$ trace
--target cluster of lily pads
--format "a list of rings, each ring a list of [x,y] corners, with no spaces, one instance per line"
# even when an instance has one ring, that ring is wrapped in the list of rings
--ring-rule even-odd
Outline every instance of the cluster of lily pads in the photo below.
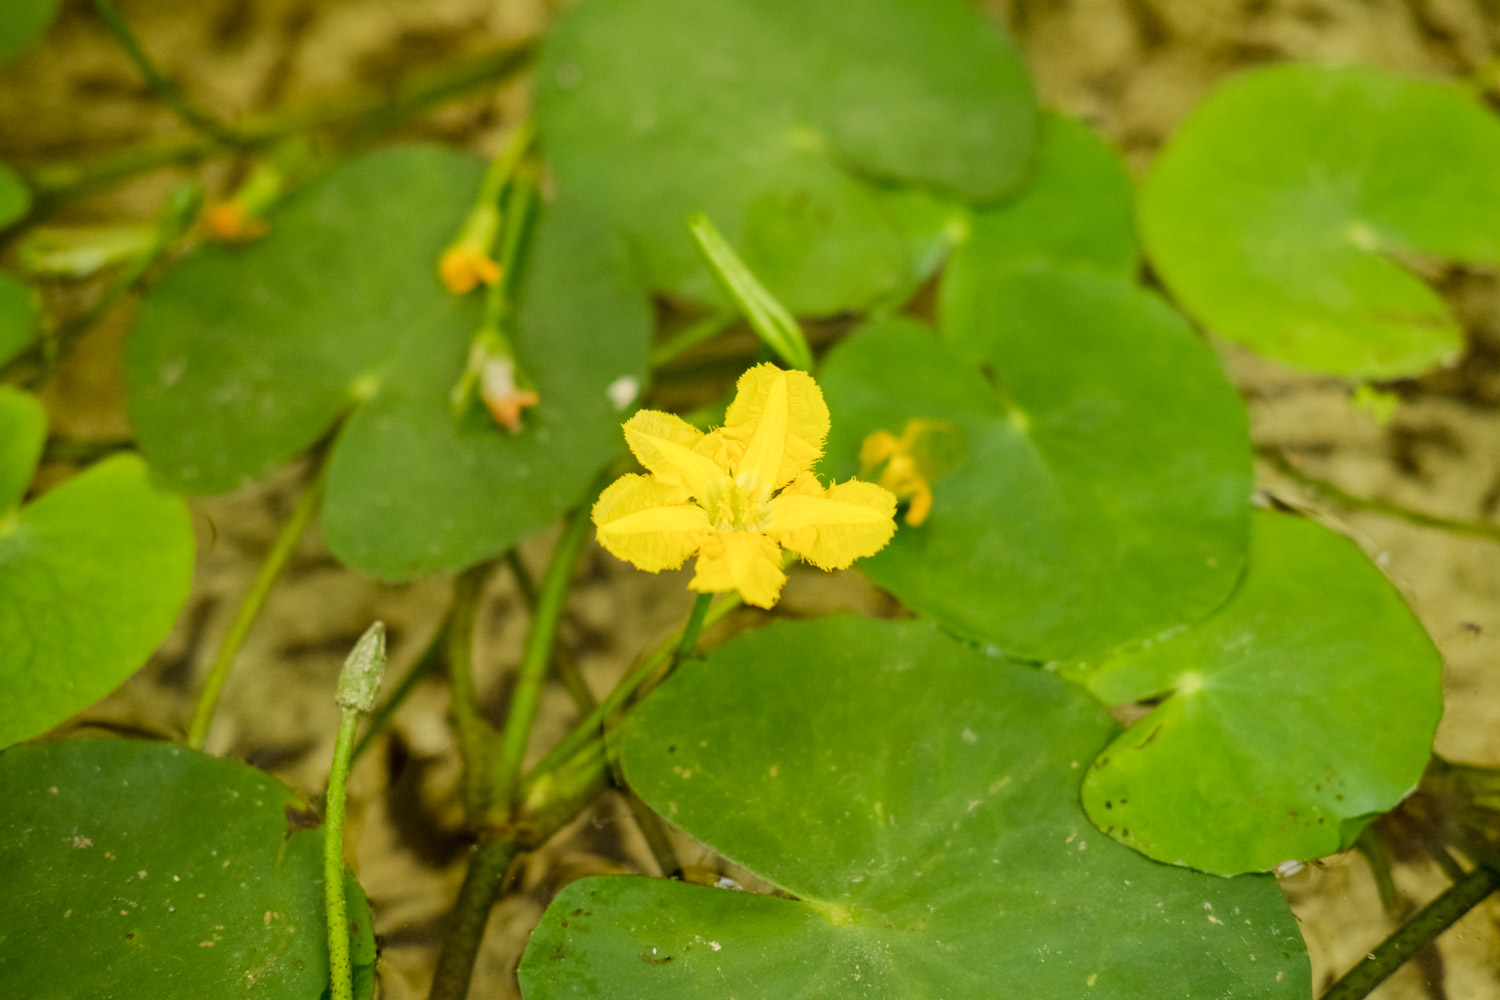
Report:
[[[0,866],[11,903],[0,917],[0,992],[30,996],[216,994],[315,997],[326,981],[319,864],[308,805],[269,775],[180,746],[120,740],[33,741],[113,690],[150,657],[188,595],[194,547],[184,495],[218,494],[253,484],[317,446],[326,447],[322,537],[350,570],[392,581],[460,571],[500,555],[584,503],[621,449],[620,426],[652,377],[653,297],[688,315],[730,306],[701,263],[685,220],[702,212],[788,312],[859,320],[815,365],[831,418],[822,479],[882,478],[907,504],[893,541],[859,567],[915,617],[772,622],[682,665],[618,725],[623,779],[657,814],[780,890],[763,895],[642,877],[587,878],[563,889],[534,932],[518,973],[525,996],[948,996],[1308,996],[1308,955],[1269,869],[1339,851],[1418,783],[1441,709],[1440,657],[1401,597],[1353,543],[1315,522],[1255,508],[1247,413],[1202,330],[1303,370],[1361,379],[1414,375],[1454,356],[1463,337],[1442,299],[1408,268],[1415,259],[1500,264],[1500,124],[1457,87],[1369,69],[1282,65],[1242,73],[1211,94],[1175,135],[1137,191],[1117,153],[1083,123],[1038,107],[1023,63],[1003,33],[960,0],[868,0],[856,19],[840,4],[795,0],[584,0],[552,26],[535,70],[535,124],[550,183],[514,276],[513,359],[536,395],[516,434],[453,404],[485,306],[442,285],[435,266],[483,189],[484,163],[432,144],[384,147],[335,164],[267,210],[267,233],[247,243],[205,242],[178,260],[144,297],[125,355],[137,452],[104,460],[24,504],[45,437],[46,415],[33,395],[0,388],[0,746]],[[17,279],[0,276],[0,363],[35,345],[35,299]],[[358,901],[352,932],[361,996],[372,991],[370,919]],[[25,215],[24,187],[0,173],[0,225]],[[1125,730],[1106,709],[1148,705]],[[1147,261],[1166,294],[1141,283]]]

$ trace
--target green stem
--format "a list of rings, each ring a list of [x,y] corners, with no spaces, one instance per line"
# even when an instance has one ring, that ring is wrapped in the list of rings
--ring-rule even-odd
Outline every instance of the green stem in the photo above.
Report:
[[[518,75],[529,65],[537,44],[532,38],[449,65],[418,70],[393,84],[385,80],[375,86],[297,109],[278,111],[245,118],[237,130],[237,145],[228,145],[211,136],[192,135],[130,147],[85,163],[53,163],[27,171],[28,186],[45,209],[87,192],[156,169],[199,162],[240,151],[243,147],[267,146],[292,135],[345,123],[360,131],[390,127],[441,102]]]
[[[471,858],[446,930],[428,1000],[465,1000],[468,994],[473,968],[490,914],[502,887],[505,874],[520,851],[520,846],[513,840],[502,838],[487,838],[479,844]]]
[[[117,42],[136,66],[150,87],[184,124],[217,142],[230,146],[237,145],[240,140],[235,134],[195,107],[177,86],[160,71],[111,0],[93,0],[95,8]]]
[[[667,364],[704,342],[733,326],[739,319],[734,313],[723,312],[711,314],[689,325],[652,350],[649,357],[650,367],[656,368]]]
[[[1425,513],[1383,499],[1355,496],[1335,484],[1304,472],[1289,460],[1281,450],[1261,446],[1256,452],[1280,473],[1334,503],[1351,510],[1365,511],[1405,521],[1416,525],[1500,543],[1500,525],[1449,518]]]
[[[665,670],[688,637],[688,631],[685,626],[682,631],[661,642],[632,669],[623,676],[607,697],[573,727],[570,732],[552,748],[528,775],[527,785],[535,783],[560,767],[582,747],[598,737],[606,722],[634,696],[642,692],[666,674]],[[730,593],[709,607],[699,625],[699,631],[723,618],[727,613],[743,603],[738,593]],[[694,604],[695,613],[703,595]]]
[[[346,707],[341,710],[341,717],[329,782],[326,804],[324,858],[324,886],[331,985],[331,1000],[352,1000],[353,992],[347,911],[343,873],[343,828],[346,788],[355,735],[360,716],[359,710]]]
[[[237,656],[268,596],[287,564],[302,534],[318,509],[323,495],[329,462],[320,455],[317,469],[261,566],[249,592],[241,604],[213,664],[188,729],[187,745],[195,750],[203,747],[225,684]]]
[[[710,593],[699,593],[696,598],[672,659],[673,667],[693,654],[704,625],[707,614],[714,595]]]
[[[1500,874],[1485,866],[1480,866],[1452,886],[1398,929],[1340,979],[1323,995],[1322,1000],[1359,1000],[1369,995],[1408,960],[1438,937],[1500,886]]]
[[[520,779],[520,772],[534,722],[566,597],[576,564],[582,552],[592,524],[589,505],[583,504],[570,513],[542,583],[506,718],[499,756],[494,773],[494,803],[502,810],[508,811]]]
[[[494,732],[480,710],[473,675],[473,648],[477,608],[489,570],[489,563],[464,571],[455,581],[452,615],[447,634],[447,661],[454,717],[463,767],[463,795],[466,812],[471,822],[477,822],[488,810],[491,800],[490,758]]]

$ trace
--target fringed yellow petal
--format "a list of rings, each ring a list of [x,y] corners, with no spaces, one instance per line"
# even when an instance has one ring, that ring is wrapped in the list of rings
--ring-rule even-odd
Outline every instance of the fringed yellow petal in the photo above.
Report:
[[[784,437],[779,464],[768,487],[773,490],[812,469],[822,455],[824,443],[829,429],[829,414],[821,392],[811,376],[802,371],[786,371],[766,362],[749,370],[739,379],[736,398],[728,409],[722,433],[742,471],[748,463],[750,447],[763,420],[771,419]],[[778,410],[784,397],[785,417],[769,412],[772,402]],[[768,445],[753,461],[767,461],[766,454],[771,450]]]
[[[639,461],[662,482],[683,487],[693,496],[704,498],[719,487],[727,471],[707,455],[695,449],[703,443],[705,434],[674,415],[652,410],[641,410],[624,424],[624,434],[628,445]]]
[[[841,569],[882,549],[894,534],[896,497],[881,486],[857,480],[831,486],[825,491],[818,488],[814,477],[807,475],[798,479],[770,504],[771,514],[764,529],[769,536],[810,563],[824,569]]]
[[[779,480],[789,435],[789,408],[786,373],[780,372],[772,378],[763,408],[736,471],[736,481],[759,499],[769,499],[773,491],[782,484]]]
[[[696,566],[696,574],[688,586],[702,593],[714,593],[737,590],[747,603],[769,610],[776,602],[786,578],[781,566],[780,552],[776,544],[764,535],[753,532],[730,532],[710,535],[704,542]]]
[[[681,502],[686,499],[685,490],[642,475],[625,475],[603,490],[591,513],[600,543],[611,554],[644,570],[655,572],[678,567],[699,548],[712,531],[706,515],[696,504]]]

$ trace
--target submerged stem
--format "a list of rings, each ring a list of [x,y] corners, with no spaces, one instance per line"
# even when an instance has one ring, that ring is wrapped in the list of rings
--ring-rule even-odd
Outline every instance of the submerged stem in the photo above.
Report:
[[[486,813],[490,804],[490,757],[494,732],[479,710],[476,686],[473,677],[473,651],[476,614],[490,566],[483,564],[461,573],[455,581],[452,611],[446,638],[446,654],[454,718],[463,768],[463,795],[466,812],[471,822],[475,822]]]
[[[315,474],[304,490],[291,516],[282,529],[261,567],[248,593],[241,604],[210,670],[187,733],[187,745],[194,749],[202,749],[230,671],[239,652],[272,589],[286,566],[302,534],[318,509],[323,495],[329,464],[325,456],[319,456]]]
[[[1362,1000],[1425,946],[1435,941],[1439,936],[1500,886],[1500,873],[1482,865],[1452,886],[1393,933],[1339,980],[1323,995],[1322,1000]]]

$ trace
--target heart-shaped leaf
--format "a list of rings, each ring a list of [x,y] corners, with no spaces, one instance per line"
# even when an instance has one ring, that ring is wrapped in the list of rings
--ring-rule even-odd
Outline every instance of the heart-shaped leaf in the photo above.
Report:
[[[953,350],[909,320],[862,330],[830,353],[820,377],[833,419],[828,451],[835,475],[849,474],[866,436],[883,429],[898,437],[913,419],[953,427],[967,454],[932,484],[933,511],[921,525],[904,525],[884,551],[859,564],[872,580],[954,632],[995,645],[1012,656],[1041,660],[1083,655],[1205,616],[1227,597],[1238,577],[1246,542],[1251,470],[1245,411],[1212,353],[1164,304],[1124,281],[1079,271],[1031,267],[999,269],[961,312],[967,321],[947,329]],[[988,381],[971,364],[984,365]]]
[[[7,274],[0,272],[0,366],[12,359],[30,343],[36,334],[40,319],[40,313],[35,293],[31,287]]]
[[[550,906],[521,963],[521,982],[528,1000],[599,996],[636,1000],[734,996],[740,1000],[857,997],[1025,998],[1134,997],[1307,997],[1310,977],[1304,946],[1274,881],[1261,877],[1222,880],[1156,864],[1094,832],[1076,801],[1080,767],[1118,727],[1086,697],[1050,674],[983,655],[922,623],[837,618],[759,628],[684,668],[631,715],[620,750],[629,784],[659,813],[795,898],[781,898],[639,878],[589,878],[568,886]]]
[[[187,596],[192,578],[194,539],[188,511],[182,500],[153,486],[139,457],[121,454],[96,464],[25,507],[17,507],[35,468],[45,434],[45,416],[38,401],[15,390],[0,388],[0,651],[0,747],[41,734],[106,695],[138,669],[165,636]]]
[[[322,833],[309,806],[282,783],[247,765],[156,742],[86,739],[15,747],[0,755],[0,871],[8,903],[0,912],[0,994],[37,1000],[108,997],[118,1000],[158,1000],[163,997],[253,997],[268,1000],[315,1000],[329,981],[322,884]],[[375,949],[368,907],[354,880],[348,877],[351,955],[362,967],[355,976],[367,986],[357,995],[370,997]]]
[[[961,0],[866,0],[855,18],[842,6],[783,0],[638,0],[629,4],[588,0],[560,20],[548,40],[537,75],[537,117],[561,192],[604,206],[638,240],[654,285],[702,300],[715,294],[683,225],[690,213],[702,211],[722,230],[760,277],[795,312],[826,313],[866,305],[899,284],[907,269],[906,250],[867,178],[930,185],[976,201],[997,198],[1021,181],[1034,143],[1035,109],[1024,67],[1002,33]]]
[[[16,173],[4,164],[0,162],[0,230],[4,229],[25,215],[30,208],[31,202],[30,190]],[[7,15],[0,12],[0,21]],[[4,40],[0,40],[1,48]]]
[[[471,158],[436,147],[401,147],[370,154],[320,179],[273,216],[271,234],[244,249],[208,248],[173,269],[147,299],[127,350],[132,419],[147,459],[176,487],[196,493],[221,492],[256,479],[305,450],[343,417],[333,451],[323,518],[324,537],[338,558],[358,569],[392,579],[460,568],[496,554],[549,523],[578,499],[596,469],[618,449],[619,416],[607,389],[620,378],[642,380],[652,313],[621,242],[586,215],[561,204],[544,209],[520,278],[517,353],[542,398],[519,435],[508,434],[479,411],[455,420],[448,398],[463,369],[479,318],[477,301],[456,299],[439,284],[435,264],[477,189],[481,167]]]
[[[1441,657],[1398,593],[1352,542],[1310,521],[1264,512],[1255,515],[1247,574],[1227,606],[1198,626],[1160,637],[1131,652],[1065,668],[1108,705],[1163,697],[1161,704],[1103,751],[1088,771],[1082,798],[1090,817],[1106,832],[1153,858],[1222,874],[1266,870],[1285,860],[1317,858],[1347,847],[1369,817],[1391,809],[1416,785],[1426,765],[1442,705]]]
[[[0,63],[10,60],[31,46],[46,30],[56,15],[59,0],[5,0],[0,5]]]
[[[1431,258],[1486,265],[1500,264],[1500,123],[1456,85],[1413,79],[1367,68],[1284,65],[1249,72],[1226,83],[1201,104],[1163,151],[1141,192],[1139,223],[1152,265],[1189,312],[1214,332],[1302,369],[1360,377],[1412,375],[1454,356],[1462,345],[1462,332],[1441,298],[1408,269],[1427,270]]]

